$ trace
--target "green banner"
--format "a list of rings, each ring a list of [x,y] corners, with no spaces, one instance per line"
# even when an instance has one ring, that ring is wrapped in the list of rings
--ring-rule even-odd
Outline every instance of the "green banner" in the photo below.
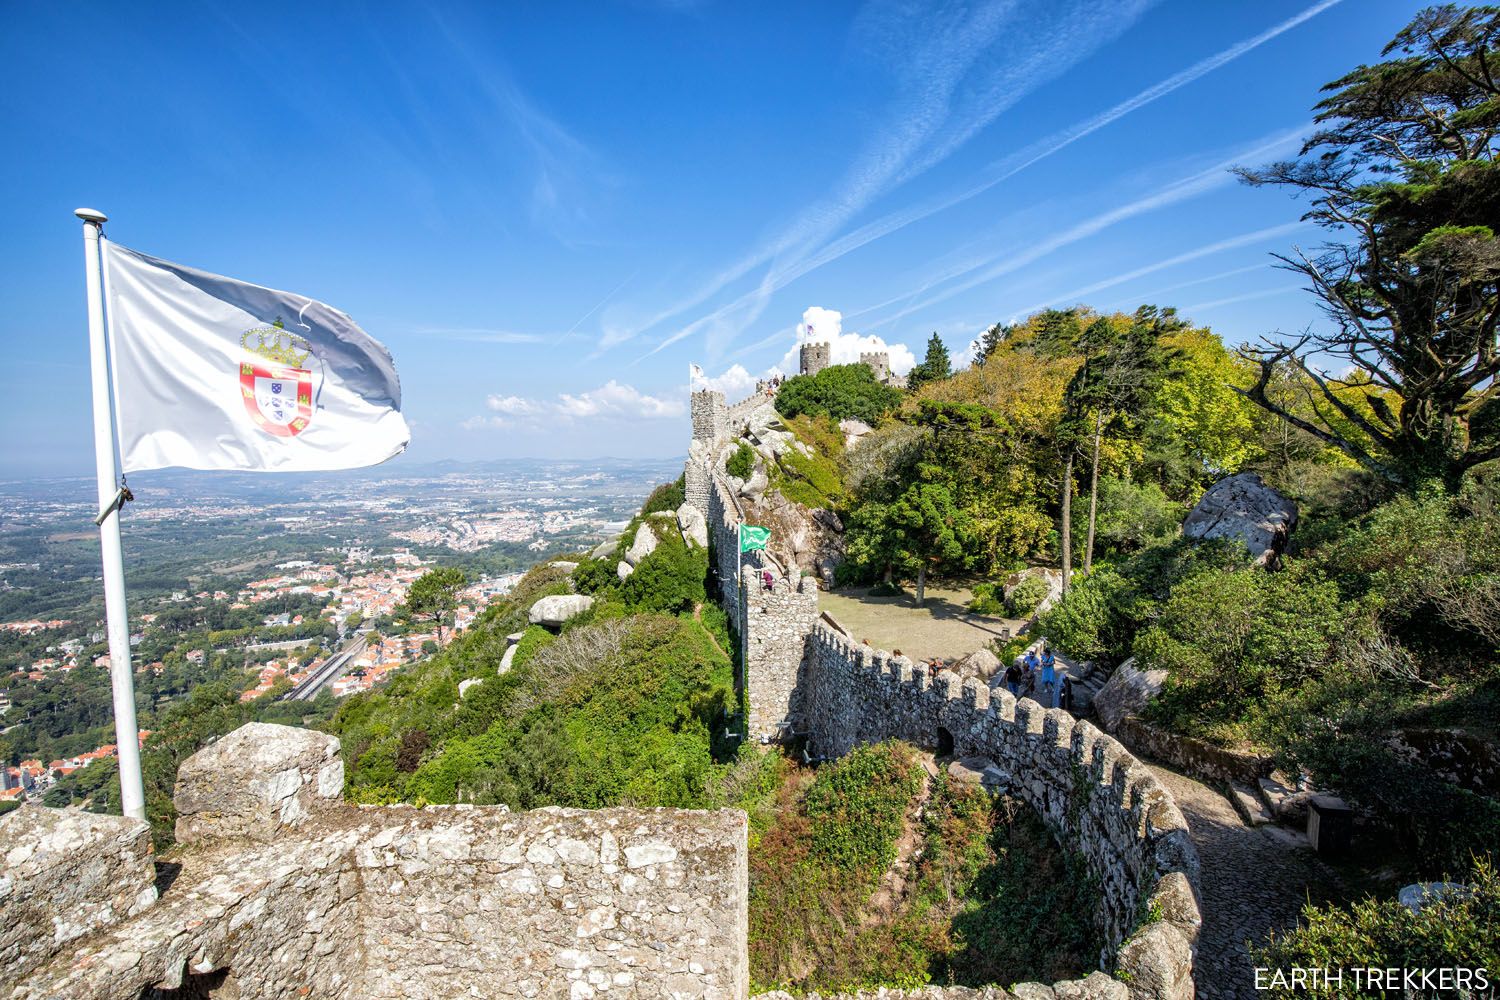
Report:
[[[770,536],[770,529],[765,527],[742,525],[740,529],[740,549],[741,553],[759,550],[765,550]]]

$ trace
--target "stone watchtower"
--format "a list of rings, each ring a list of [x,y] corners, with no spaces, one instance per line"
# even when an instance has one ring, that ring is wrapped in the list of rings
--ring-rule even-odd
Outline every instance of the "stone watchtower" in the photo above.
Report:
[[[860,362],[868,366],[872,372],[876,380],[883,383],[889,381],[891,374],[888,352],[861,352],[860,357]]]
[[[692,425],[692,440],[712,443],[727,432],[727,419],[724,393],[709,389],[702,389],[692,392],[690,403],[690,413]]]
[[[831,359],[831,343],[808,343],[802,345],[800,349],[800,374],[809,376],[814,375],[830,365]]]

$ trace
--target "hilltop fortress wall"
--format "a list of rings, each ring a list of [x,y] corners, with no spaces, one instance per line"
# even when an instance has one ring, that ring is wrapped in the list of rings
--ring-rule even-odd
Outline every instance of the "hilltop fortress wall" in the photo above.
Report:
[[[177,786],[179,852],[158,869],[144,822],[28,806],[0,820],[0,997],[12,1000],[250,1000],[303,996],[318,1000],[445,1000],[458,997],[693,997],[744,1000],[749,989],[747,819],[739,811],[541,809],[517,814],[500,807],[355,806],[344,802],[339,741],[324,733],[250,723],[185,762]],[[737,532],[744,515],[718,467],[738,410],[702,392],[694,395],[694,440],[687,467],[687,497],[707,518],[724,602],[740,638],[752,734],[767,739],[804,735],[813,754],[835,758],[860,744],[895,737],[962,757],[1043,816],[1066,848],[1080,851],[1100,887],[1101,966],[1121,974],[1014,990],[1017,995],[1092,1000],[1190,1000],[1194,944],[1201,921],[1196,897],[1197,861],[1182,815],[1151,772],[1088,722],[925,667],[854,641],[818,619],[816,583],[756,552],[747,558],[744,586],[735,587]],[[756,576],[764,567],[774,572],[769,591]]]
[[[690,503],[700,485],[723,602],[741,638],[751,737],[765,741],[805,735],[812,755],[838,758],[859,744],[893,738],[995,763],[991,778],[1035,809],[1056,833],[1064,847],[1081,851],[1101,890],[1100,928],[1106,941],[1100,964],[1129,973],[1131,997],[1184,998],[1193,996],[1192,953],[1201,921],[1196,895],[1198,861],[1183,818],[1165,787],[1118,742],[1087,722],[971,680],[962,685],[947,671],[932,677],[926,666],[855,642],[820,619],[814,580],[785,578],[773,567],[774,589],[767,593],[754,578],[765,564],[758,552],[747,556],[744,586],[736,587],[737,529],[744,516],[722,473],[721,462],[737,432],[731,413],[747,404],[724,407],[719,393],[694,393],[695,438],[685,472]],[[699,437],[699,411],[725,415],[705,431],[715,437]]]

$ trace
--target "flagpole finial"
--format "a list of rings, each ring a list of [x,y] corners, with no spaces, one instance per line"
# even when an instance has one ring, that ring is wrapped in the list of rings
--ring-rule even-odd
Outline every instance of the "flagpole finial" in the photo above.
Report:
[[[100,225],[107,221],[107,217],[104,213],[92,208],[80,207],[74,211],[75,216],[84,221]]]

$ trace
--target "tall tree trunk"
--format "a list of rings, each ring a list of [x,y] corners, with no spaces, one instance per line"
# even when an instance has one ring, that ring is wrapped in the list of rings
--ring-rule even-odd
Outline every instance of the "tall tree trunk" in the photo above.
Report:
[[[1073,450],[1070,446],[1065,463],[1061,507],[1061,557],[1062,591],[1065,596],[1070,588],[1070,581],[1072,557],[1071,548],[1071,511],[1074,456]]]
[[[1096,414],[1096,425],[1093,439],[1088,527],[1084,563],[1084,571],[1086,575],[1091,572],[1095,541],[1099,463],[1102,433],[1102,410]]]
[[[893,583],[893,565],[888,562],[885,566],[883,577],[883,581],[887,586],[891,586]]]
[[[918,607],[922,606],[925,598],[925,586],[926,566],[925,562],[921,562],[918,566],[916,585],[916,595],[915,600]]]

